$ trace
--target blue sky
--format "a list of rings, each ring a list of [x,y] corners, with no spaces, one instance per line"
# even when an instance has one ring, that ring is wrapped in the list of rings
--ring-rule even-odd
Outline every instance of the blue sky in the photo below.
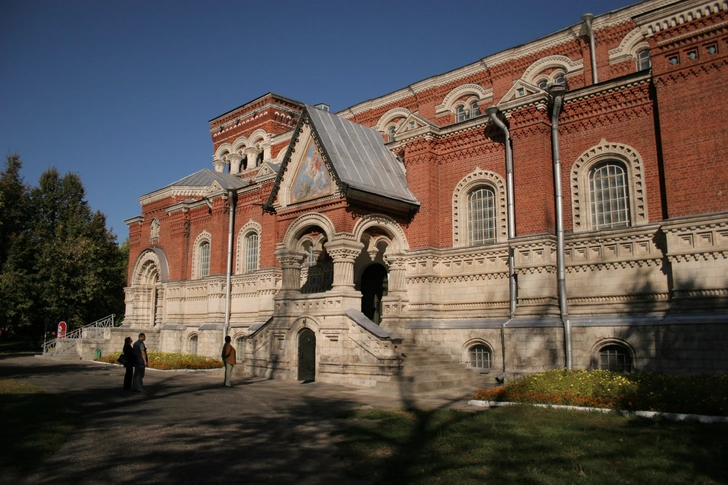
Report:
[[[527,0],[505,2],[481,0],[415,1],[279,1],[97,0],[3,0],[0,4],[0,147],[3,157],[14,152],[21,154],[25,182],[36,186],[42,171],[54,165],[61,173],[74,172],[81,176],[91,207],[107,215],[107,222],[122,243],[129,233],[123,220],[142,214],[138,198],[203,168],[212,168],[212,144],[207,121],[270,91],[310,104],[325,102],[335,112],[580,22],[582,13],[600,14],[636,3],[629,0]]]

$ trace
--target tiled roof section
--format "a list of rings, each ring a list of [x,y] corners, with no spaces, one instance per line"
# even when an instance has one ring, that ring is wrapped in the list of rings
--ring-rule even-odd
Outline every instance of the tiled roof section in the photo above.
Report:
[[[232,190],[241,188],[249,184],[236,176],[207,169],[203,169],[166,186],[168,187],[209,187],[215,180],[224,190]]]
[[[354,189],[416,205],[420,204],[408,188],[404,166],[385,146],[382,136],[378,131],[350,121],[329,112],[306,105],[311,122],[340,181]]]

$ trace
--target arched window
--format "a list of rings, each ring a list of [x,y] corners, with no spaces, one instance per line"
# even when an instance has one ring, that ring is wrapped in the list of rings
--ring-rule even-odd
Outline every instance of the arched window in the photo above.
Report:
[[[637,72],[647,70],[651,69],[651,60],[650,53],[648,49],[642,49],[637,54]]]
[[[558,74],[554,79],[554,85],[565,85],[566,83],[565,77],[564,74]]]
[[[463,105],[461,105],[456,108],[456,122],[464,121],[466,119],[465,114],[465,110]]]
[[[203,241],[199,247],[199,277],[202,278],[208,276],[210,273],[210,243],[207,241]]]
[[[304,251],[307,255],[303,265],[306,267],[311,267],[316,265],[317,259],[316,255],[313,249],[313,244],[310,242],[306,242],[303,246]]]
[[[264,154],[262,150],[257,154],[255,165],[257,167],[261,166],[264,158]]]
[[[470,119],[479,116],[480,112],[479,107],[477,101],[473,101],[470,106],[470,110],[468,114]]]
[[[630,226],[629,198],[625,166],[619,162],[609,160],[594,167],[589,173],[590,206],[592,218],[592,229],[597,230],[621,228]]]
[[[259,266],[259,261],[258,256],[259,252],[258,247],[258,234],[255,232],[249,232],[245,237],[245,261],[244,272],[248,273],[257,270]]]
[[[490,348],[483,344],[478,344],[468,348],[468,364],[470,368],[482,370],[489,369],[492,367],[492,352]]]
[[[538,81],[537,86],[541,89],[545,91],[548,87],[548,79],[540,79],[542,80]]]
[[[489,187],[481,186],[471,191],[468,195],[468,204],[467,208],[468,218],[468,240],[471,245],[481,245],[496,242],[495,192]]]
[[[388,131],[388,142],[394,142],[395,140],[395,134],[396,130],[395,126],[391,126]]]
[[[192,354],[196,355],[198,351],[198,337],[196,334],[191,336],[190,335],[188,343],[189,353]]]
[[[244,362],[245,354],[245,337],[239,337],[235,339],[236,345],[236,360],[238,364]]]
[[[599,369],[603,370],[607,370],[615,372],[632,372],[632,359],[630,351],[625,346],[616,344],[611,344],[601,348],[599,351]]]

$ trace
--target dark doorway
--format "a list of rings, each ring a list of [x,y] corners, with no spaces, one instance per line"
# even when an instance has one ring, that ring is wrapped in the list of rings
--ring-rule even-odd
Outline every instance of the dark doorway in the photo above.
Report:
[[[315,362],[316,340],[314,332],[310,329],[307,328],[300,332],[298,339],[298,381],[315,381]]]
[[[386,268],[380,264],[372,264],[366,268],[362,274],[361,281],[362,300],[361,309],[362,313],[375,323],[381,323],[382,315],[382,307],[381,303],[382,297],[387,295],[388,283]]]

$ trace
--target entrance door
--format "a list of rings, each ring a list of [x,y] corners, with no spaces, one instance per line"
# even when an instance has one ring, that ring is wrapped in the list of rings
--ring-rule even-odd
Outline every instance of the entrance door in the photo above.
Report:
[[[303,381],[315,381],[315,360],[316,340],[314,332],[310,329],[305,329],[299,334],[298,341],[298,380]]]
[[[377,324],[381,323],[382,315],[381,311],[382,307],[381,302],[382,297],[387,294],[388,281],[386,268],[380,264],[372,264],[366,268],[362,274],[361,283],[362,298],[361,311],[372,321]]]

